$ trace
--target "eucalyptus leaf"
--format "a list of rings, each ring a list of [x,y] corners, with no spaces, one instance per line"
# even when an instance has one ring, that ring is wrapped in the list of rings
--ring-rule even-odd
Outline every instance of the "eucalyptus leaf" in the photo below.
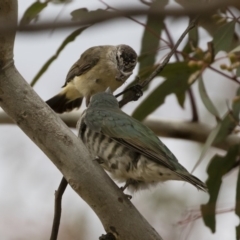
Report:
[[[35,2],[29,7],[28,7],[23,16],[21,20],[20,21],[20,25],[25,25],[29,24],[32,20],[36,20],[39,14],[48,4],[47,0],[46,2],[35,1],[37,2]]]
[[[189,76],[197,69],[188,67],[187,62],[177,62],[173,63],[169,63],[159,75],[159,76],[163,76],[166,80],[157,87],[156,87],[154,91],[148,95],[146,99],[136,108],[133,114],[133,117],[141,121],[160,106],[163,104],[165,99],[169,94],[174,93],[178,96],[178,100],[183,106],[184,98],[182,95],[186,92],[189,87],[188,80]]]
[[[203,218],[205,225],[209,227],[214,234],[216,230],[216,205],[219,192],[222,182],[222,177],[227,173],[228,173],[234,164],[238,156],[240,150],[240,146],[236,145],[231,147],[225,156],[223,156],[215,155],[211,160],[207,170],[208,176],[206,183],[210,197],[208,203],[205,204],[201,206],[201,210]]]
[[[44,73],[45,73],[52,63],[54,61],[58,58],[59,55],[62,51],[70,42],[74,41],[76,37],[80,35],[87,27],[85,27],[76,30],[69,35],[63,42],[57,50],[55,54],[47,60],[47,61],[38,72],[29,85],[34,86],[35,84]]]
[[[235,21],[231,21],[224,24],[223,26],[219,27],[213,35],[213,42],[215,54],[216,54],[220,51],[224,51],[227,52],[230,50],[232,42],[233,42],[235,26]]]
[[[218,112],[208,95],[203,81],[202,76],[200,76],[198,80],[199,92],[203,103],[209,112],[219,119],[220,119],[220,116]]]
[[[221,127],[214,141],[214,143],[218,143],[223,141],[228,135],[232,133],[238,123],[239,119],[240,107],[240,87],[237,91],[235,99],[233,101],[232,106],[232,110],[231,112],[227,112],[223,118],[223,119],[221,122]]]
[[[213,143],[221,127],[222,122],[219,122],[216,126],[211,132],[208,137],[204,145],[200,156],[193,168],[191,172],[192,174],[201,162],[205,156],[207,152]]]
[[[75,21],[79,21],[83,20],[87,21],[89,18],[96,17],[97,19],[98,15],[102,15],[103,13],[106,14],[110,14],[110,12],[106,10],[102,9],[98,9],[96,10],[90,11],[86,8],[79,8],[81,9],[77,9],[71,12],[72,20]]]

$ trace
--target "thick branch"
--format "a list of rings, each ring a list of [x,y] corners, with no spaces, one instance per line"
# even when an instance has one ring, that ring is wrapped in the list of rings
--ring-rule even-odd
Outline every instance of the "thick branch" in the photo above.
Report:
[[[106,231],[111,233],[118,239],[125,240],[127,239],[132,240],[161,239],[156,232],[138,212],[129,200],[124,195],[103,170],[95,161],[91,160],[82,143],[66,126],[62,121],[40,98],[18,72],[9,56],[12,56],[12,46],[9,44],[14,42],[14,34],[0,34],[0,61],[1,65],[0,72],[0,105],[3,109],[32,140],[36,144],[37,144],[42,150],[62,173],[72,187],[91,207],[99,217]],[[11,21],[12,25],[16,24],[17,18],[17,0],[10,0],[6,1],[0,1],[0,17]]]
[[[239,0],[216,0],[208,2],[206,5],[203,1],[194,2],[194,4],[189,4],[189,6],[184,8],[185,9],[173,7],[173,8],[162,9],[162,8],[151,9],[151,10],[144,8],[138,8],[140,9],[135,8],[121,9],[119,11],[106,13],[102,12],[95,15],[91,15],[85,18],[80,21],[73,21],[65,20],[56,22],[52,19],[38,24],[31,25],[27,25],[16,27],[10,23],[6,24],[0,24],[0,32],[4,32],[10,29],[16,29],[22,32],[37,31],[66,28],[83,26],[91,24],[103,22],[104,21],[116,19],[122,17],[128,16],[132,16],[149,15],[156,16],[156,19],[159,19],[159,16],[163,17],[164,16],[172,16],[176,17],[187,16],[194,17],[197,15],[201,14],[201,18],[205,16],[209,17],[210,14],[215,13],[217,9],[226,7],[231,6],[235,6],[236,8],[240,8],[240,4]]]
[[[206,140],[212,129],[209,125],[201,123],[193,122],[181,121],[161,120],[153,117],[149,117],[142,122],[149,127],[159,136],[171,138],[184,139],[184,140],[195,141],[201,143],[205,143]],[[221,143],[213,144],[213,146],[224,150],[228,150],[231,145],[240,144],[240,137],[235,134],[231,134]],[[70,127],[75,129],[77,121],[79,119],[80,113],[69,113],[67,114],[60,115],[61,119]],[[0,124],[10,124],[15,123],[4,113],[0,113]]]

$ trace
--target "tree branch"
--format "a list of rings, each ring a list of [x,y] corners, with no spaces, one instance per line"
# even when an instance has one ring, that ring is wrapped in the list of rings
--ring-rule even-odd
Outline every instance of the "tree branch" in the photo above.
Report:
[[[78,27],[110,20],[127,16],[132,16],[149,15],[156,16],[156,19],[159,19],[159,16],[163,17],[164,16],[171,16],[178,17],[185,16],[194,17],[197,15],[201,14],[201,18],[205,16],[209,17],[210,14],[215,13],[218,8],[224,8],[229,6],[233,6],[240,9],[240,4],[239,0],[212,0],[206,4],[202,1],[194,2],[194,4],[189,4],[189,7],[185,7],[184,9],[178,7],[174,7],[165,9],[156,8],[156,9],[136,8],[121,9],[117,12],[109,12],[106,14],[105,12],[99,13],[95,15],[91,15],[79,21],[74,21],[64,20],[54,23],[54,19],[48,20],[44,22],[32,25],[25,25],[16,27],[10,23],[5,24],[1,24],[0,28],[0,32],[5,32],[11,30],[17,30],[22,32],[41,31],[55,29],[60,29],[74,27]]]
[[[97,162],[90,160],[90,157],[83,144],[66,126],[62,121],[44,102],[34,91],[18,72],[14,65],[12,60],[13,52],[14,33],[9,31],[8,33],[0,34],[0,106],[25,133],[49,158],[62,173],[74,191],[86,201],[99,217],[106,231],[114,235],[116,239],[127,240],[147,240],[145,239],[157,240],[162,239],[139,213],[129,200],[125,196],[122,192],[107,175]],[[0,1],[0,11],[1,21],[10,22],[13,27],[17,22],[17,0],[9,0],[7,1]]]
[[[156,135],[164,137],[180,139],[202,143],[206,142],[208,136],[213,129],[208,125],[203,123],[193,122],[181,121],[161,120],[157,118],[149,117],[142,122],[154,131]],[[228,150],[231,145],[240,144],[240,137],[235,134],[231,134],[221,143],[213,144],[213,146],[224,150]],[[81,113],[77,112],[73,113],[69,113],[60,115],[61,119],[71,128],[75,128],[78,120]],[[10,124],[15,123],[4,113],[0,113],[0,124]]]

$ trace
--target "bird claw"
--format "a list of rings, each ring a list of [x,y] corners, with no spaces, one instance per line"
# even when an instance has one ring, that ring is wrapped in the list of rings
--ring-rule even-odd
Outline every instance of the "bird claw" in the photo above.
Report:
[[[143,95],[142,88],[142,86],[138,84],[135,85],[131,87],[132,90],[135,94],[135,96],[133,100],[136,101]]]

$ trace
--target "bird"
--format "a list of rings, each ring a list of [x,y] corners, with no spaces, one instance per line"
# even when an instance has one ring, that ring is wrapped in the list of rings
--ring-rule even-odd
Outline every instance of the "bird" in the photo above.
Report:
[[[111,45],[95,46],[87,49],[73,65],[70,69],[66,77],[66,81],[61,90],[62,91],[45,102],[57,113],[69,112],[70,111],[81,106],[83,98],[86,98],[86,105],[88,106],[91,96],[98,92],[105,91],[109,86],[113,92],[122,85],[128,78],[132,74],[137,62],[137,54],[130,46],[123,44],[115,46]]]
[[[112,178],[120,183],[124,183],[123,190],[127,188],[131,193],[139,190],[148,188],[162,182],[169,180],[176,180],[185,181],[191,184],[200,190],[207,191],[206,185],[196,177],[192,175],[182,166],[174,155],[160,139],[156,136],[152,130],[137,120],[123,112],[119,107],[117,100],[108,88],[107,91],[98,93],[92,96],[89,106],[82,114],[77,124],[78,136],[81,140],[89,152],[91,157],[97,161],[110,175]]]

